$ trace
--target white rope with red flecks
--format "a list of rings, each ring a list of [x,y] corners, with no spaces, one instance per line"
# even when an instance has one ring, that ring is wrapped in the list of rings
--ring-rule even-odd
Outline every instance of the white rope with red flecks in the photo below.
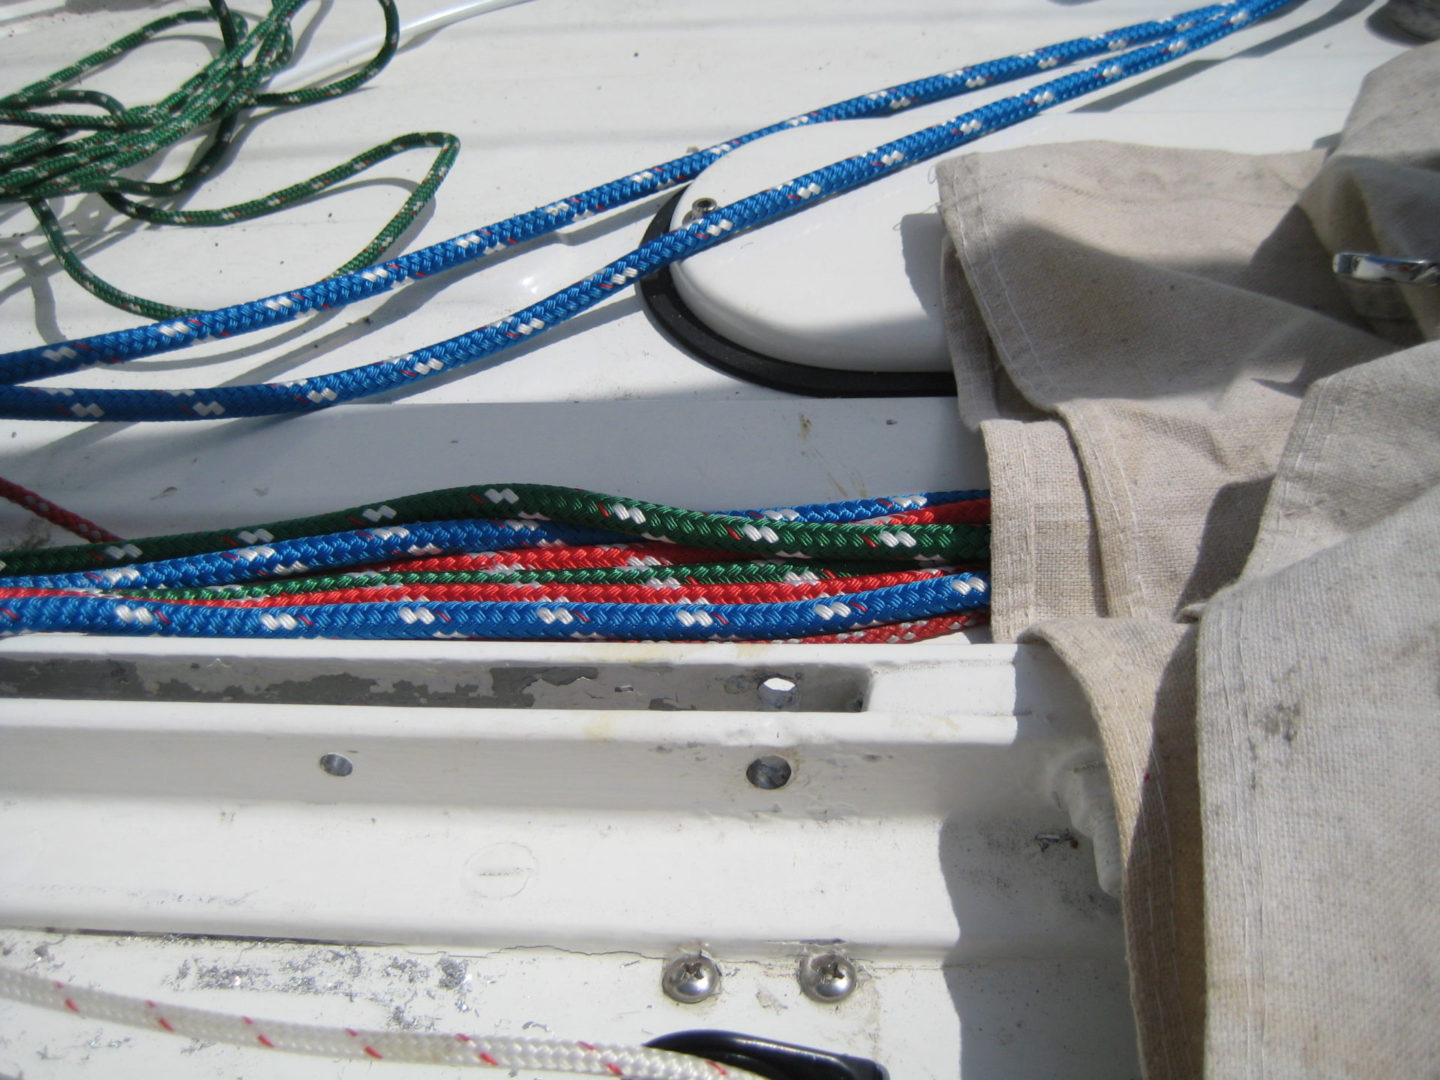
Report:
[[[337,1028],[261,1019],[163,1003],[81,987],[0,966],[0,997],[93,1019],[158,1030],[205,1041],[332,1058],[573,1073],[623,1080],[758,1080],[753,1074],[690,1055],[645,1047],[517,1037]]]

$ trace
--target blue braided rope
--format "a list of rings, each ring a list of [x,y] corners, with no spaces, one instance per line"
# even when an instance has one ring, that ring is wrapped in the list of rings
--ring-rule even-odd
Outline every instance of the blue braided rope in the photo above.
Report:
[[[991,492],[983,489],[919,493],[872,499],[845,500],[788,507],[719,511],[725,516],[830,524],[860,523],[917,508],[988,498]],[[453,524],[473,526],[473,531],[464,535],[461,547],[446,554],[556,544],[634,544],[638,538],[630,533],[581,527],[535,519],[516,521],[505,519],[466,519]],[[80,574],[15,576],[2,580],[6,586],[85,588],[139,584],[129,573],[97,568]],[[314,537],[266,543],[277,554],[255,564],[255,573],[276,573],[271,567],[303,562],[317,569],[343,563],[323,563],[304,545],[313,542]],[[143,554],[134,541],[92,547],[92,556],[101,564],[133,565]],[[364,562],[414,557],[415,553],[404,548],[385,549],[380,528],[372,528],[353,535],[367,535],[379,545],[378,553]],[[169,560],[151,560],[146,566],[167,568],[158,573],[174,573],[192,557]],[[422,525],[404,525],[411,542],[406,547],[422,547],[422,540],[409,534]],[[215,554],[228,558],[245,549],[228,548]],[[245,534],[250,526],[235,528],[237,534]],[[400,539],[395,528],[390,528],[391,539]],[[433,533],[423,543],[437,543]]]
[[[105,596],[13,598],[0,602],[0,630],[7,632],[70,632],[208,637],[321,637],[367,639],[470,637],[540,640],[598,637],[637,640],[764,640],[830,633],[981,608],[989,603],[989,582],[980,575],[958,574],[825,599],[755,604],[637,604],[541,602],[387,602],[259,608],[222,608],[183,604],[163,604]]]
[[[226,584],[303,574],[311,571],[428,556],[549,546],[635,543],[636,536],[566,524],[524,520],[466,519],[372,528],[271,542],[216,552],[91,571],[46,575],[20,576],[4,579],[6,588],[95,588],[184,587]]]
[[[61,374],[99,363],[120,362],[183,347],[215,336],[232,336],[285,322],[318,308],[335,308],[468,263],[547,234],[590,215],[618,207],[688,181],[736,147],[793,127],[889,114],[1021,78],[1058,66],[1165,37],[1193,22],[1213,17],[1226,8],[1213,4],[1166,20],[1147,22],[1038,49],[1030,53],[985,62],[853,97],[761,128],[460,235],[392,260],[295,290],[177,320],[0,355],[0,381],[12,383]]]
[[[226,584],[399,559],[557,545],[633,544],[639,538],[629,533],[535,519],[461,519],[384,526],[256,544],[195,555],[64,574],[14,576],[3,581],[10,588],[94,588],[185,587]],[[901,496],[890,499],[866,499],[766,511],[743,511],[737,516],[837,524],[858,522],[898,512],[926,496]],[[750,541],[756,557],[783,555],[783,541],[760,538]],[[113,545],[120,557],[140,553],[133,543]],[[977,497],[975,492],[940,493],[940,499],[953,494]]]
[[[724,511],[720,512],[732,516],[837,524],[857,523],[923,508],[991,497],[988,489],[954,490],[900,495],[877,499],[859,499],[785,507]]]
[[[1024,121],[1060,103],[1139,74],[1220,39],[1296,0],[1233,0],[1218,13],[1195,21],[1181,16],[1169,38],[1119,55],[953,118],[730,204],[644,245],[592,275],[496,323],[395,358],[321,376],[292,381],[175,391],[0,387],[0,416],[31,419],[182,420],[269,415],[308,411],[410,385],[439,373],[491,357],[584,311],[643,276],[671,264],[719,240],[784,217],[814,200],[854,189],[898,169],[952,150],[986,134]],[[177,343],[205,323],[183,320],[124,332],[119,336],[154,334]],[[72,363],[82,351],[80,344],[40,350],[55,362]],[[257,304],[272,313],[294,305],[283,296]],[[359,273],[383,283],[391,278],[387,266]],[[635,174],[632,183],[653,181]],[[1103,35],[1091,40],[1093,47],[1106,39]]]

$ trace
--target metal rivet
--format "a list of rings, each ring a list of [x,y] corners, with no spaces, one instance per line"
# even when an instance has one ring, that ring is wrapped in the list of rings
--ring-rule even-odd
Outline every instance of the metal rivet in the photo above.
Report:
[[[784,787],[792,778],[793,768],[786,759],[777,755],[766,755],[752,761],[746,771],[747,780],[755,787],[765,790],[774,790]]]
[[[719,204],[714,198],[703,197],[694,200],[682,221],[682,224],[688,224],[718,209]]]
[[[354,768],[352,761],[342,754],[330,753],[322,756],[319,760],[319,764],[323,771],[332,776],[339,777],[347,777],[353,772]]]
[[[854,992],[858,979],[856,970],[852,962],[840,954],[830,953],[802,958],[798,974],[800,985],[806,996],[818,1002],[830,1004],[845,1000]]]
[[[717,994],[720,988],[721,976],[718,968],[710,958],[702,954],[694,954],[672,960],[665,968],[662,978],[662,987],[666,995],[675,1001],[685,1004],[699,1003]]]

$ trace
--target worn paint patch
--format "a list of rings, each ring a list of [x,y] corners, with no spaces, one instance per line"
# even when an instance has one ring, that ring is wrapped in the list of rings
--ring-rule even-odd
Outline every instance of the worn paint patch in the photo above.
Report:
[[[0,658],[0,695],[80,700],[465,708],[469,709],[702,710],[750,711],[776,708],[763,694],[763,684],[777,675],[773,669],[660,663],[522,665],[501,662],[484,665],[428,659],[419,663],[373,659],[357,665],[330,658],[309,660],[280,656],[246,660],[184,657],[106,658],[59,656],[45,659]],[[862,710],[870,675],[863,669],[825,665],[798,666],[783,676],[795,689],[785,708],[809,711],[853,712]]]

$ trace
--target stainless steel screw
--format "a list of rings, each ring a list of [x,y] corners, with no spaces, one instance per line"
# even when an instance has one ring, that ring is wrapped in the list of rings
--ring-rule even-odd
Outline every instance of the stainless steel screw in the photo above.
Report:
[[[746,778],[752,786],[765,790],[774,790],[786,786],[791,780],[794,770],[790,763],[783,757],[776,755],[764,755],[752,761],[746,770]]]
[[[695,199],[681,223],[688,224],[710,213],[719,208],[719,203],[712,198],[705,197]]]
[[[854,991],[858,981],[857,971],[851,961],[838,952],[802,957],[798,974],[800,985],[806,996],[817,1002],[831,1004],[846,1000]]]
[[[666,995],[679,1003],[694,1004],[706,1000],[719,992],[721,984],[720,970],[710,958],[702,954],[694,954],[677,958],[667,965],[662,976],[662,987]]]

